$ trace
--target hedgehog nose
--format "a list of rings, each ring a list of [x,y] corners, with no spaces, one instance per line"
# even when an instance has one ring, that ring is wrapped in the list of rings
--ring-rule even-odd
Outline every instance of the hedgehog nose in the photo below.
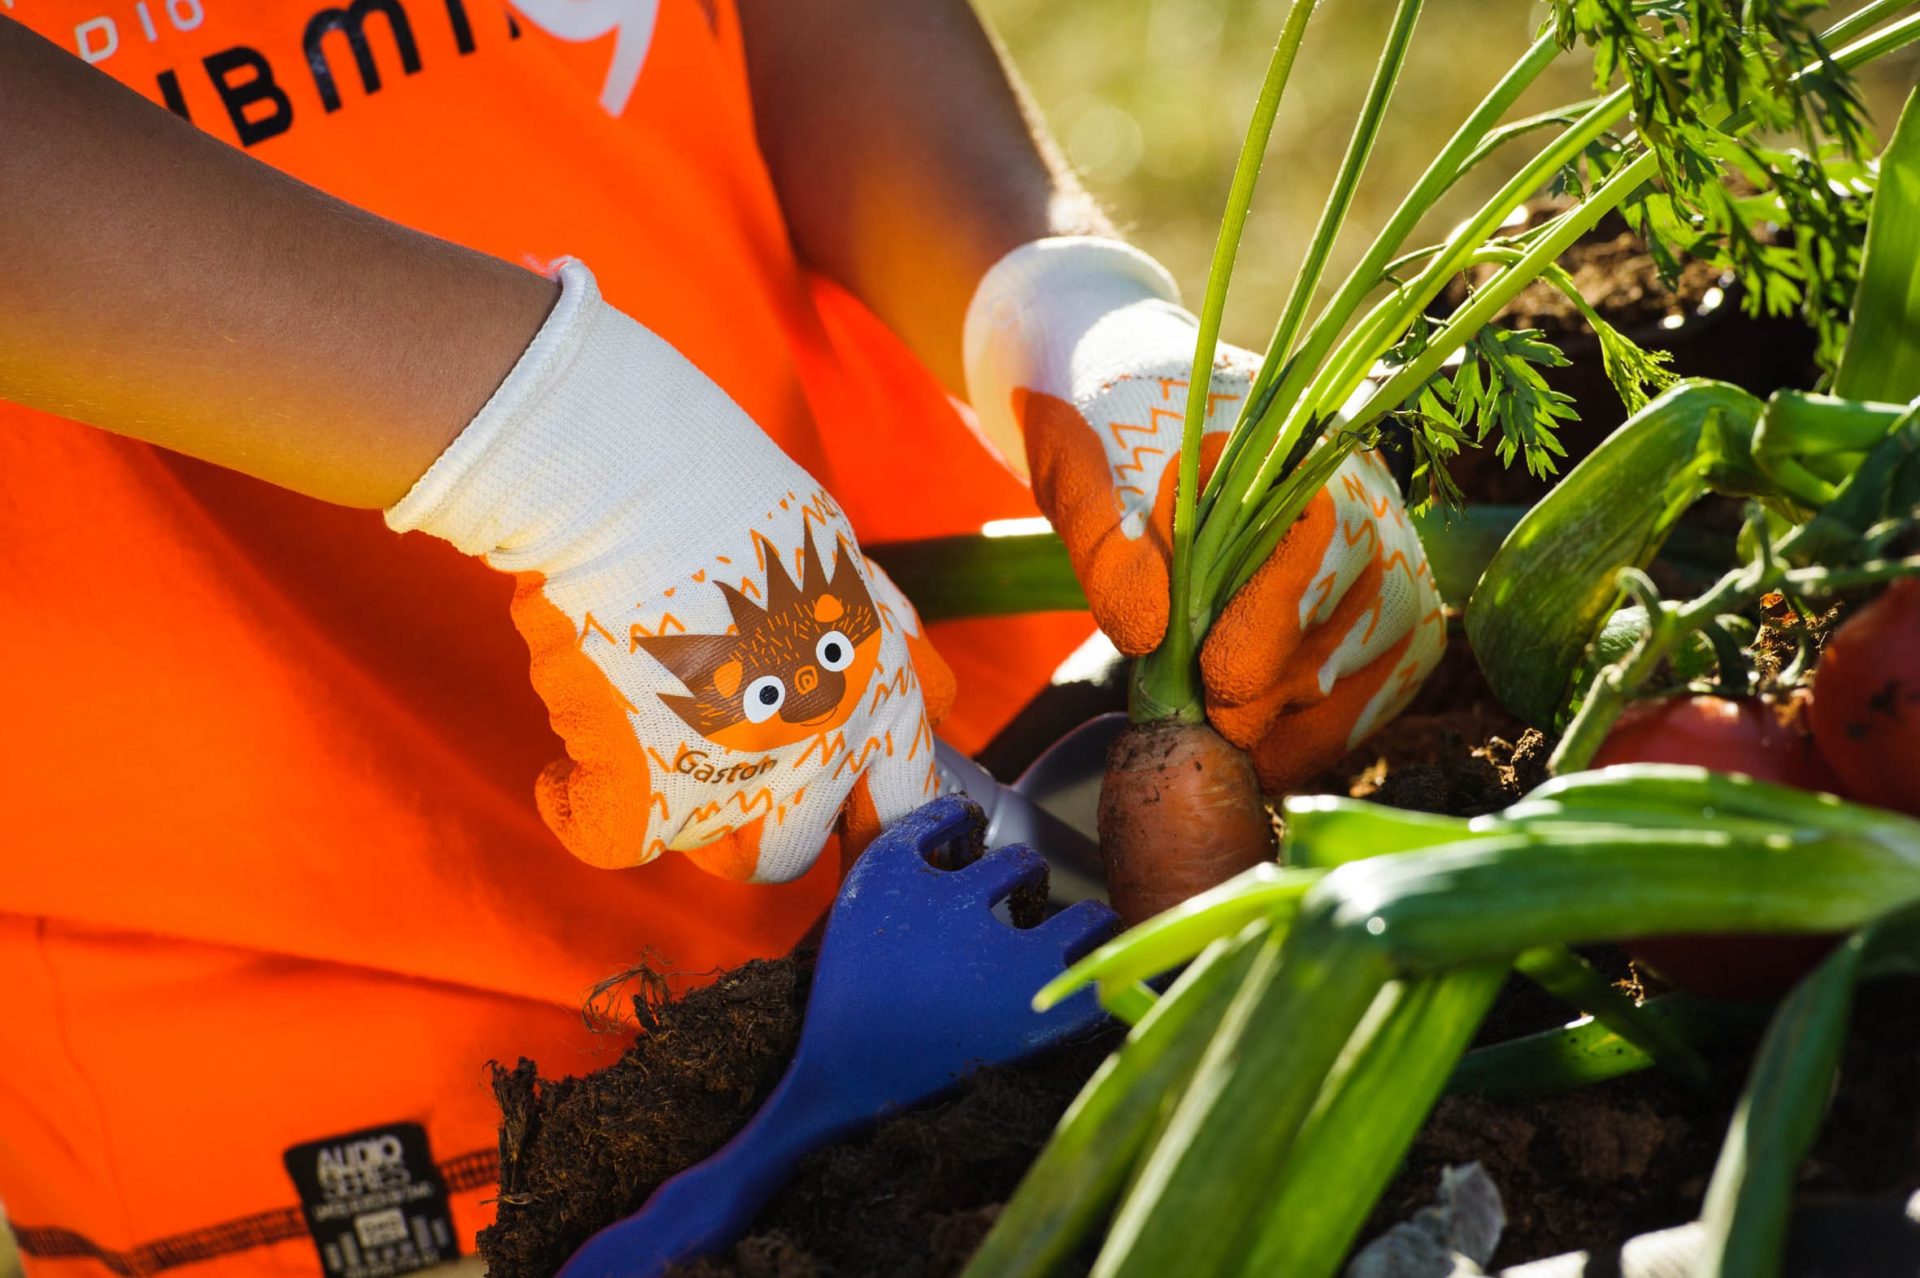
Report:
[[[797,692],[803,695],[810,693],[819,685],[819,674],[817,668],[812,665],[807,665],[800,668],[794,676],[794,681]]]

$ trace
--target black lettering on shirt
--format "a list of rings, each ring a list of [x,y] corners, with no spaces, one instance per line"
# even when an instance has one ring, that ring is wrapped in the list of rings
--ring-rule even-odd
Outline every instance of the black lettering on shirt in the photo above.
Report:
[[[382,81],[366,32],[367,15],[376,11],[386,18],[404,74],[413,75],[421,69],[419,53],[406,12],[398,0],[354,0],[348,9],[330,8],[317,12],[307,25],[301,44],[325,112],[333,113],[343,105],[323,45],[325,37],[336,30],[346,33],[364,90],[369,94],[380,91]]]
[[[232,122],[242,147],[250,147],[287,131],[293,120],[292,102],[275,81],[271,66],[258,50],[242,44],[204,57],[202,62]],[[235,83],[231,74],[243,69],[252,70],[251,78]],[[263,116],[250,115],[249,108],[269,103],[269,111]]]
[[[175,70],[169,69],[161,72],[156,77],[163,103],[172,112],[184,120],[192,121]]]

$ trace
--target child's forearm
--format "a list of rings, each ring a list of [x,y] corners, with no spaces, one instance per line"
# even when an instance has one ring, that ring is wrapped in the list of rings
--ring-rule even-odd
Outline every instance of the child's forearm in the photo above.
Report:
[[[986,270],[1017,245],[1048,235],[1105,233],[1108,225],[1059,160],[966,0],[809,0],[746,0],[741,6],[760,140],[801,255],[862,297],[955,392],[962,391],[961,325],[969,299]]]
[[[214,140],[4,17],[0,17],[0,396],[188,453],[329,501],[377,508],[397,501],[484,403],[537,330],[557,294],[555,284],[523,269],[381,220],[316,191]]]

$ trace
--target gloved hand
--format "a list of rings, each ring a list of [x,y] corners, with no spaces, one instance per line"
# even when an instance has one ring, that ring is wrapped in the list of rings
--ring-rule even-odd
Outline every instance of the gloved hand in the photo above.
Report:
[[[1151,257],[1115,240],[1073,237],[1034,241],[1003,257],[979,284],[966,318],[965,353],[969,395],[985,436],[1014,470],[1030,480],[1037,502],[1063,538],[1097,621],[1121,651],[1135,657],[1157,648],[1167,628],[1172,511],[1197,320],[1180,305],[1173,279]],[[1264,787],[1276,793],[1313,776],[1403,708],[1439,659],[1446,637],[1440,603],[1419,539],[1407,520],[1398,486],[1376,454],[1357,454],[1343,464],[1269,558],[1215,621],[1200,653],[1207,712],[1218,732],[1251,753]],[[1259,362],[1250,352],[1222,345],[1213,373],[1201,462],[1203,483],[1217,459]]]
[[[568,261],[559,268],[563,297],[493,398],[387,517],[395,530],[422,529],[520,578],[512,615],[531,651],[533,680],[569,753],[540,776],[535,791],[542,816],[573,854],[604,867],[639,865],[670,849],[729,879],[784,882],[810,867],[842,813],[857,844],[938,792],[930,724],[952,703],[952,680],[902,594],[860,552],[836,503],[717,387],[661,339],[603,301],[585,266]]]

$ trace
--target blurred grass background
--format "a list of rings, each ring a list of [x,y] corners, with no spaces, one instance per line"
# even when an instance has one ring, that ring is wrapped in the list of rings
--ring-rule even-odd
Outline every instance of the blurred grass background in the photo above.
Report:
[[[1287,0],[975,0],[976,7],[1000,36],[1071,164],[1128,236],[1167,265],[1197,308],[1234,163],[1270,52],[1288,7]],[[1342,155],[1394,8],[1393,0],[1340,0],[1322,5],[1311,26],[1282,105],[1229,295],[1224,336],[1243,345],[1263,349]],[[1422,13],[1409,59],[1372,161],[1325,278],[1338,282],[1433,154],[1505,70],[1523,53],[1548,13],[1542,0],[1431,0]],[[1869,106],[1884,137],[1915,78],[1912,51],[1885,60],[1862,80]],[[1590,81],[1578,50],[1552,66],[1515,110],[1516,118],[1590,96]],[[1423,242],[1445,232],[1493,194],[1512,167],[1497,160],[1476,171],[1433,212]]]

